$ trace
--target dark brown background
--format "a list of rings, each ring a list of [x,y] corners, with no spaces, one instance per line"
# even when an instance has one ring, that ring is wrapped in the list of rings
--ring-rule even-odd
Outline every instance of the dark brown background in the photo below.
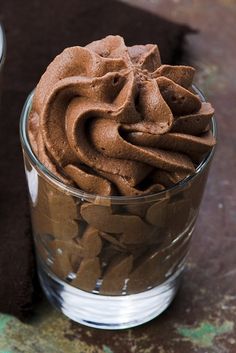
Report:
[[[61,328],[66,326],[63,342],[74,342],[75,352],[134,353],[180,353],[184,352],[211,353],[236,353],[236,347],[236,223],[236,93],[236,66],[235,62],[236,22],[236,2],[232,0],[129,0],[129,2],[140,6],[154,14],[162,14],[168,18],[187,23],[200,32],[188,38],[188,61],[198,68],[197,82],[215,107],[219,133],[217,150],[210,174],[196,230],[192,248],[182,286],[177,297],[169,309],[162,315],[150,323],[138,328],[115,333],[88,329],[72,323],[62,324]],[[35,72],[29,71],[29,67],[34,67],[34,58],[30,52],[24,52],[24,45],[30,45],[31,36],[27,21],[24,22],[24,13],[20,6],[20,0],[3,4],[4,16],[10,16],[8,11],[17,11],[17,16],[21,17],[25,35],[24,40],[17,37],[17,27],[12,31],[19,41],[20,59],[16,52],[11,58],[11,70],[5,72],[12,79],[6,82],[4,97],[15,86],[16,99],[12,97],[8,107],[9,113],[14,110],[18,114],[24,98],[25,90],[29,91],[37,80],[43,67],[55,54],[55,48],[53,43],[57,42],[57,49],[61,50],[60,37],[61,39],[60,17],[63,12],[63,6],[68,6],[69,1],[56,10],[51,6],[38,16],[52,22],[52,31],[50,35],[43,32],[37,42],[37,53],[40,63]],[[73,27],[69,20],[68,27],[63,29],[68,45],[72,45],[70,33]],[[143,30],[152,35],[152,24],[146,28],[138,27],[141,42]],[[59,335],[55,327],[49,336],[53,339]],[[37,19],[32,17],[32,27],[37,30]],[[49,44],[47,57],[44,45],[46,38]],[[39,6],[39,1],[31,1],[29,6]],[[109,23],[120,20],[114,14]],[[20,65],[21,70],[16,73],[14,65]],[[87,26],[95,36],[96,29]],[[15,183],[17,178],[12,176],[9,181]],[[42,349],[42,341],[34,344]],[[58,28],[53,25],[53,17],[55,17]],[[159,42],[161,38],[151,38],[155,42]],[[84,345],[78,346],[78,340]],[[17,177],[22,178],[21,173]]]

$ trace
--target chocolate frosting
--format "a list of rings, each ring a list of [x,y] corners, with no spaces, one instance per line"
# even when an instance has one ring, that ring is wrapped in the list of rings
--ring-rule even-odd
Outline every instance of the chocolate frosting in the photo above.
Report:
[[[72,185],[90,193],[102,195],[128,195],[132,196],[154,193],[174,184],[194,172],[198,163],[216,142],[209,128],[209,123],[214,111],[209,103],[202,103],[200,99],[191,89],[195,69],[187,66],[179,66],[161,65],[158,46],[150,44],[127,47],[121,36],[109,36],[101,40],[93,42],[85,47],[78,46],[65,49],[48,67],[36,88],[29,123],[29,136],[34,152],[45,166],[66,184]]]

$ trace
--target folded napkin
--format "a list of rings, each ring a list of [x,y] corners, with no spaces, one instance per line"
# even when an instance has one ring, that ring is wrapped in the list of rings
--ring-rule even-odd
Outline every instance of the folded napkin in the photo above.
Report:
[[[0,164],[1,168],[0,181],[0,311],[13,314],[22,319],[32,311],[35,289],[35,265],[25,180],[18,131],[19,118],[22,107],[28,93],[33,89],[49,62],[61,51],[66,47],[76,45],[82,45],[110,34],[119,34],[124,37],[128,45],[151,43],[158,43],[163,63],[176,63],[179,59],[181,52],[184,36],[192,31],[189,27],[168,21],[158,16],[145,11],[114,0],[72,0],[68,1],[60,0],[48,0],[46,4],[35,0],[9,0],[2,3],[0,19],[4,24],[6,29],[8,49],[5,69],[2,104],[0,115]]]

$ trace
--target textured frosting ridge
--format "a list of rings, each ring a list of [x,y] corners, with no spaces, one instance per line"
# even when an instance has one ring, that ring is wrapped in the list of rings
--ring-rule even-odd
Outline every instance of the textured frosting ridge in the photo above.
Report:
[[[209,123],[214,111],[209,103],[203,103],[191,88],[195,69],[188,66],[178,66],[162,65],[157,45],[150,44],[127,47],[122,37],[116,36],[109,36],[84,47],[75,46],[64,50],[48,67],[36,88],[29,123],[29,136],[34,152],[45,166],[65,183],[75,186],[87,192],[102,195],[127,195],[132,196],[150,194],[164,189],[176,183],[192,173],[204,156],[216,142],[209,128]]]

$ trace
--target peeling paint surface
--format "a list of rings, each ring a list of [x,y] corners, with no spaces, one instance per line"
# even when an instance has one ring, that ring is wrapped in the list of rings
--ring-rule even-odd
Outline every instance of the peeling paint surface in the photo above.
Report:
[[[210,347],[212,346],[214,342],[214,338],[218,336],[226,333],[230,333],[232,332],[234,327],[234,323],[230,321],[225,321],[222,325],[218,326],[215,326],[214,324],[207,322],[203,322],[198,326],[194,328],[190,327],[179,327],[177,328],[177,332],[195,345],[199,346],[200,347]]]
[[[2,328],[0,336],[0,353],[63,353],[67,352],[84,353],[111,353],[107,350],[103,350],[98,347],[86,343],[79,340],[72,341],[66,337],[70,324],[69,320],[59,313],[50,307],[48,303],[42,303],[38,313],[30,323],[23,323],[15,318],[4,315],[0,315],[0,327]]]
[[[3,334],[5,329],[7,325],[12,319],[9,315],[1,314],[0,315],[0,335],[2,335]]]
[[[108,346],[104,345],[103,344],[103,349],[104,353],[113,353],[113,352]]]

